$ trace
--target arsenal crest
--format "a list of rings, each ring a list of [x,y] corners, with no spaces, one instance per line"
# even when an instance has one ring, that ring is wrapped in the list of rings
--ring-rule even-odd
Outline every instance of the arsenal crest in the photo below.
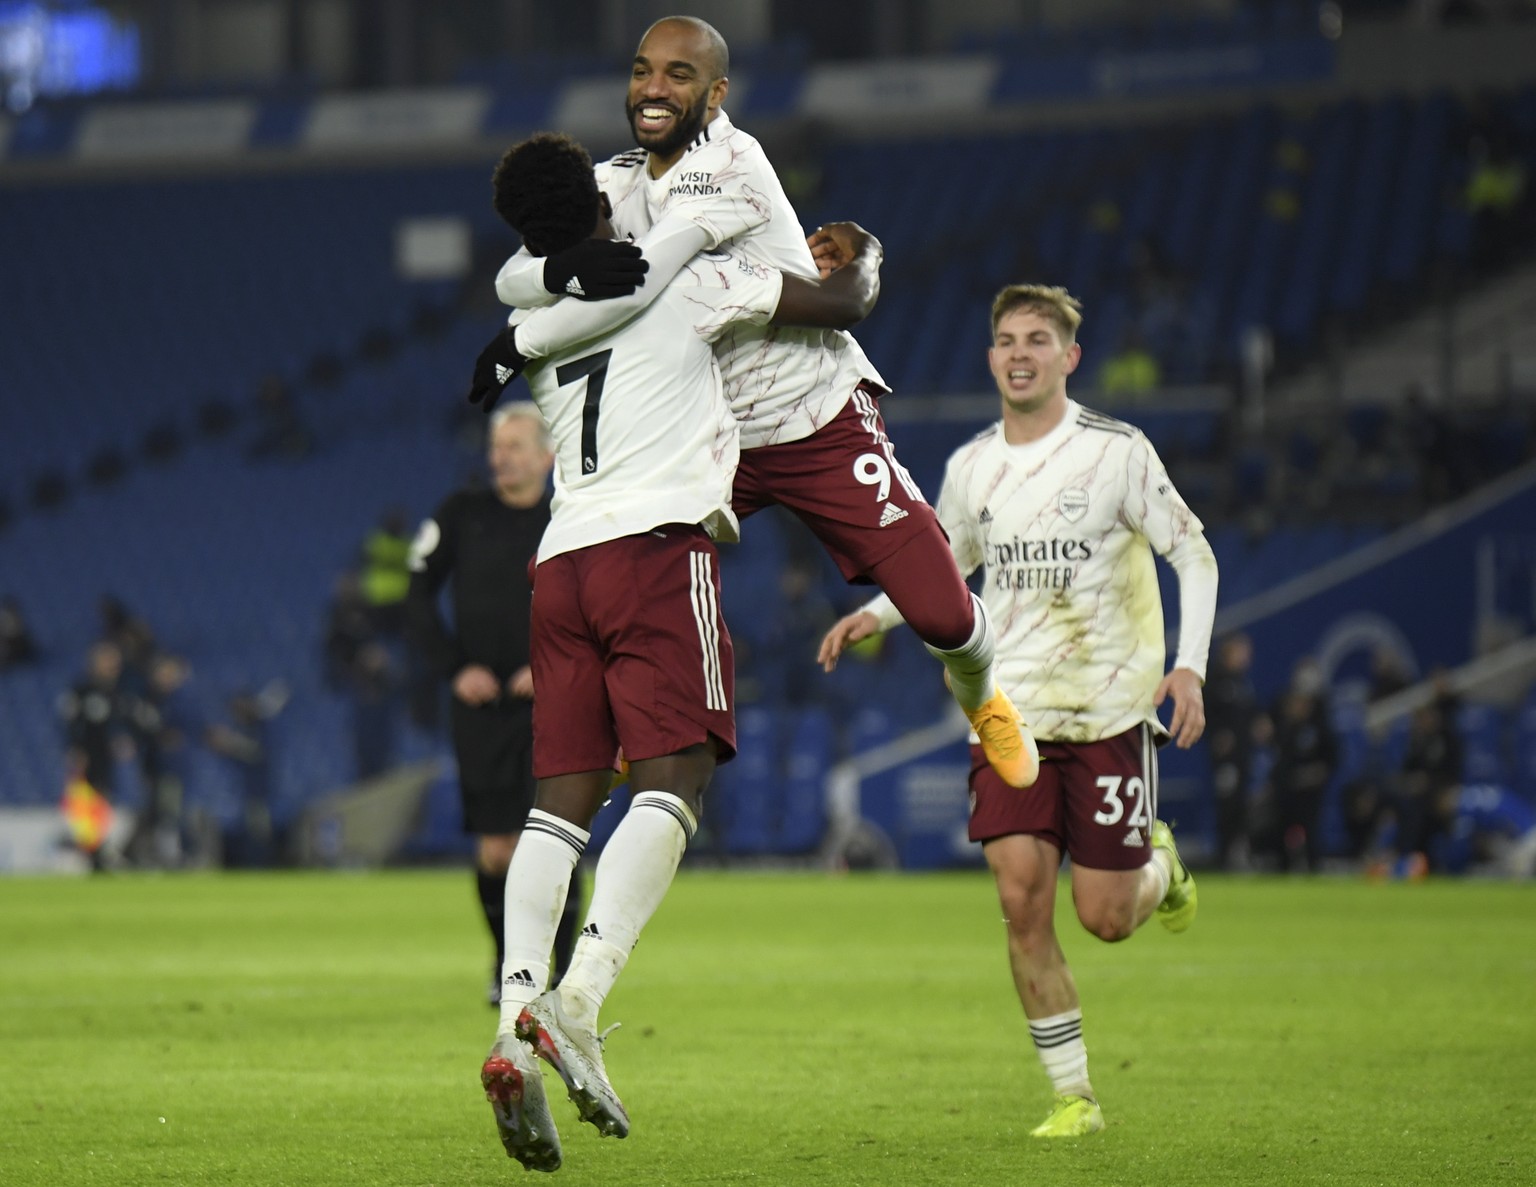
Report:
[[[1070,488],[1062,491],[1058,497],[1058,509],[1061,515],[1070,522],[1077,523],[1086,513],[1089,506],[1089,497],[1086,491],[1079,488]]]

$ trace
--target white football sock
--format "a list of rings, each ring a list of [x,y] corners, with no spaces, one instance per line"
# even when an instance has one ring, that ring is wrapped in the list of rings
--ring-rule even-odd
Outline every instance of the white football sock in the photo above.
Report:
[[[552,814],[533,809],[515,849],[505,882],[505,953],[502,971],[499,1035],[511,1032],[522,1007],[547,989],[550,957],[573,871],[590,837],[590,833]]]
[[[1029,1028],[1039,1056],[1058,1095],[1077,1095],[1096,1100],[1088,1077],[1086,1048],[1082,1035],[1081,1024],[1082,1014],[1079,1008],[1064,1013],[1040,1019],[1029,1019]]]
[[[995,651],[994,639],[985,607],[975,595],[971,593],[974,621],[972,636],[962,647],[947,651],[938,649],[926,644],[928,650],[943,663],[948,673],[950,689],[957,703],[968,713],[973,712],[994,695],[996,688],[993,666]]]
[[[562,1004],[574,1019],[594,1027],[597,1015],[638,940],[641,931],[667,893],[688,841],[698,828],[693,813],[682,799],[667,792],[647,791],[636,794],[627,813],[604,848],[595,872],[592,896],[583,930],[576,944],[571,964],[560,986]]]
[[[1171,884],[1173,871],[1172,866],[1173,858],[1166,850],[1154,849],[1147,864],[1151,867],[1156,892],[1154,903],[1159,905],[1166,897]]]

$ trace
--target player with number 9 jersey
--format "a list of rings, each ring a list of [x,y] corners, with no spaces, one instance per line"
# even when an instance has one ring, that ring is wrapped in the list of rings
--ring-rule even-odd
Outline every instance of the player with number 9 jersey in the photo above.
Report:
[[[984,606],[967,591],[932,509],[897,457],[877,404],[889,388],[848,333],[737,320],[715,340],[726,396],[741,427],[742,455],[733,490],[733,509],[742,519],[775,503],[794,513],[817,536],[848,582],[879,585],[945,669],[946,682],[981,738],[991,764],[1011,787],[1028,787],[1039,771],[1033,738],[993,673],[994,641]],[[721,105],[729,89],[727,47],[717,31],[695,17],[668,17],[655,23],[640,41],[631,74],[626,111],[638,146],[597,167],[597,180],[611,200],[616,228],[635,237],[649,265],[648,281],[630,297],[586,303],[579,285],[556,299],[543,263],[520,251],[497,276],[497,293],[509,306],[536,307],[519,328],[518,350],[529,359],[567,351],[605,317],[611,329],[660,296],[657,289],[702,251],[741,251],[747,264],[768,266],[809,279],[844,263],[819,232],[808,243],[793,207],[759,142],[733,124]]]

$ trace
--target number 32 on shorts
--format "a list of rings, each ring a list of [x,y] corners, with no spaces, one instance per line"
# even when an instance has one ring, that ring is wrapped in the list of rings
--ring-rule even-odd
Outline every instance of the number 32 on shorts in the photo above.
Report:
[[[1097,777],[1096,785],[1103,793],[1103,807],[1093,815],[1095,822],[1109,827],[1120,823],[1125,814],[1127,800],[1131,806],[1130,818],[1125,822],[1128,828],[1149,828],[1152,822],[1149,812],[1146,782],[1140,777],[1135,775],[1126,781],[1116,774]]]

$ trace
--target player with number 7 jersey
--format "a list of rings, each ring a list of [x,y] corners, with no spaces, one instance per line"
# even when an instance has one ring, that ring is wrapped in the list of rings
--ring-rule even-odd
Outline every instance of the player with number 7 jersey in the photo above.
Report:
[[[742,519],[775,503],[795,514],[821,542],[848,582],[878,585],[945,669],[945,682],[977,731],[992,767],[1012,788],[1028,787],[1039,774],[1038,756],[1030,732],[994,676],[994,637],[985,606],[966,589],[932,509],[896,455],[877,402],[889,390],[853,336],[839,331],[738,321],[714,342],[727,397],[741,427],[742,456],[733,491],[733,509]],[[497,277],[497,295],[514,308],[537,306],[518,335],[519,347],[529,358],[566,350],[597,324],[620,325],[664,291],[659,287],[703,251],[741,252],[747,262],[806,277],[832,273],[846,260],[820,229],[808,240],[769,160],[757,140],[733,124],[722,106],[729,89],[727,47],[717,30],[695,17],[667,17],[646,30],[633,61],[626,108],[637,146],[596,167],[599,186],[610,197],[616,229],[635,237],[650,268],[645,285],[628,297],[588,303],[525,250],[508,261]]]
[[[868,312],[878,291],[879,243],[849,224],[837,234],[858,261],[824,283],[787,276],[726,249],[685,262],[644,311],[614,330],[579,335],[577,345],[528,364],[517,348],[518,324],[502,332],[480,356],[471,398],[495,400],[515,364],[525,365],[529,388],[555,439],[556,493],[534,571],[530,637],[536,801],[512,856],[507,885],[499,1031],[480,1074],[505,1150],[530,1170],[554,1171],[563,1157],[532,1051],[555,1066],[583,1118],[607,1135],[626,1136],[630,1119],[606,1076],[597,1013],[676,871],[716,766],[734,755],[733,650],[720,608],[716,541],[738,537],[730,490],[739,457],[738,425],[724,399],[711,343],[729,325],[779,318],[824,325],[850,324]],[[571,138],[543,133],[509,149],[492,178],[498,211],[540,255],[613,236],[607,198],[599,193],[588,154]],[[630,764],[631,803],[598,864],[587,918],[560,987],[547,991],[549,956],[568,881],[610,786],[613,760],[621,747]]]

